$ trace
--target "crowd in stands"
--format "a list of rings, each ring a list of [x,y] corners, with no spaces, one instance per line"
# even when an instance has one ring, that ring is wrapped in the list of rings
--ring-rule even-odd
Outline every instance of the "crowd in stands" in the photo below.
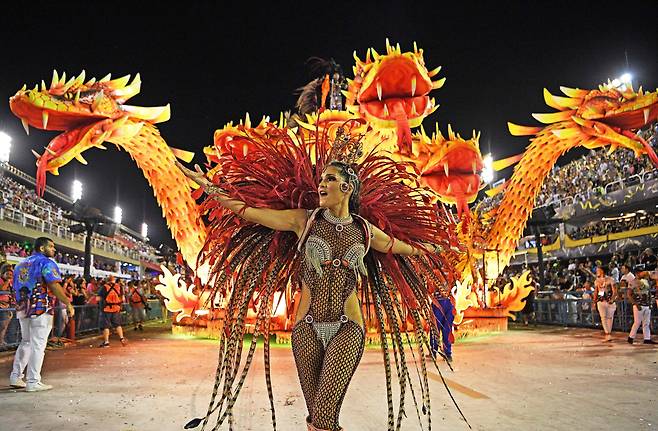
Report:
[[[70,301],[76,309],[75,321],[70,321],[63,305],[59,300],[55,299],[54,308],[54,324],[49,345],[61,345],[59,340],[67,335],[66,330],[67,325],[75,323],[75,332],[80,332],[81,327],[84,331],[95,330],[101,297],[101,290],[104,286],[117,285],[122,293],[121,299],[124,304],[130,304],[131,311],[135,303],[149,309],[148,300],[158,300],[164,310],[164,297],[154,288],[158,280],[149,278],[129,281],[112,277],[92,277],[87,283],[82,277],[63,273],[61,285]],[[0,351],[8,347],[6,338],[9,321],[14,315],[13,310],[16,306],[12,284],[11,272],[6,272],[14,270],[12,265],[0,259],[0,267],[2,271],[0,282],[2,294],[0,294]],[[142,329],[141,322],[133,322],[136,328]]]
[[[645,227],[654,226],[658,224],[658,218],[655,213],[647,213],[643,211],[624,217],[622,217],[612,220],[603,220],[586,225],[575,229],[568,234],[573,239],[579,239],[590,238],[599,235],[603,235],[628,231]]]
[[[0,248],[4,256],[9,256],[28,257],[31,253],[31,244],[27,243],[21,245],[16,241],[0,241]],[[93,261],[92,267],[97,269],[112,272],[118,272],[133,276],[132,278],[139,278],[138,271],[135,271],[133,266],[127,265],[119,265],[112,263],[104,262],[97,259]],[[58,251],[53,259],[58,263],[82,267],[84,267],[84,257]]]
[[[658,173],[648,157],[636,158],[633,152],[622,148],[608,155],[608,148],[601,148],[590,152],[582,157],[560,167],[555,165],[551,174],[546,178],[538,195],[535,203],[536,207],[552,204],[558,205],[567,198],[572,198],[574,202],[584,202],[596,196],[600,196],[640,182],[641,175],[644,181],[658,177]],[[656,128],[649,128],[639,133],[654,149],[658,151],[658,140],[656,136]],[[499,193],[491,198],[486,198],[481,201],[481,210],[486,211],[496,206],[502,198],[503,193]],[[609,184],[608,190],[604,188]]]
[[[567,292],[574,294],[592,290],[594,283],[596,268],[600,266],[604,268],[607,274],[612,277],[614,283],[620,283],[621,277],[621,265],[627,265],[635,274],[655,272],[658,266],[658,259],[653,249],[648,248],[642,251],[633,251],[622,254],[618,253],[613,255],[599,258],[588,258],[550,261],[545,263],[544,274],[545,285],[544,292],[540,291],[538,295],[545,295],[552,297],[563,295]],[[497,281],[497,286],[501,287],[510,282],[510,277],[517,276],[529,269],[536,284],[539,279],[539,269],[537,263],[527,266],[510,266],[505,269]],[[655,279],[651,279],[651,283],[655,283]]]
[[[38,196],[33,189],[25,186],[6,176],[1,176],[0,181],[0,208],[5,208],[9,210],[16,210],[37,220],[47,223],[51,232],[69,233],[68,229],[71,224],[70,220],[65,217],[65,211],[60,207]],[[151,261],[155,262],[155,248],[143,241],[138,240],[119,231],[113,238],[103,237],[94,233],[93,240],[95,246],[102,246],[107,250],[117,254]]]

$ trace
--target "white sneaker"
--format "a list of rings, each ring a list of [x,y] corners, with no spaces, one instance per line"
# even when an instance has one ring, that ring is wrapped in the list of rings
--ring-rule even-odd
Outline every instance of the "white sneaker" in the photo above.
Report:
[[[14,388],[25,388],[26,386],[26,384],[23,379],[19,377],[17,380],[10,379],[10,386]]]
[[[43,384],[42,382],[38,382],[35,384],[26,385],[26,387],[25,391],[27,392],[31,392],[46,391],[51,389],[54,387],[51,385]]]

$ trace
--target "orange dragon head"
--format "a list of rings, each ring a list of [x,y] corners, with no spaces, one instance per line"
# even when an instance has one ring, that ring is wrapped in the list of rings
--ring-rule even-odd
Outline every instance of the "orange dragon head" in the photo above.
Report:
[[[247,113],[244,120],[240,120],[239,124],[235,125],[231,122],[227,123],[224,127],[215,131],[213,139],[213,146],[205,147],[204,152],[209,162],[214,163],[220,163],[219,158],[223,155],[230,155],[238,160],[244,158],[249,152],[253,143],[247,136],[264,136],[270,128],[276,126],[269,122],[269,117],[263,117],[257,125],[253,128],[249,113]]]
[[[442,202],[456,205],[459,217],[463,214],[469,215],[468,203],[472,203],[477,197],[481,184],[480,172],[483,168],[483,161],[479,146],[479,135],[474,130],[471,139],[464,139],[458,134],[454,133],[450,125],[448,125],[448,138],[443,137],[437,126],[430,140],[423,132],[418,137],[418,150],[414,144],[414,151],[419,153],[419,159],[424,161],[423,166],[419,166],[421,173],[420,182],[434,191]]]
[[[559,139],[572,139],[589,149],[609,146],[612,151],[620,147],[632,150],[636,156],[647,155],[655,166],[658,167],[658,158],[654,151],[646,141],[634,132],[658,119],[658,90],[654,92],[645,92],[640,88],[638,92],[633,91],[632,85],[615,80],[599,86],[596,90],[587,90],[559,87],[567,97],[555,96],[544,89],[544,97],[547,104],[559,111],[547,114],[532,114],[539,121],[549,125],[548,129]],[[530,135],[539,133],[544,128],[518,126],[509,122],[510,132],[514,135]]]
[[[354,80],[348,80],[348,89],[345,93],[347,109],[364,117],[369,124],[381,128],[397,128],[400,153],[411,154],[411,135],[410,128],[419,126],[424,118],[436,110],[435,101],[428,96],[431,90],[443,87],[445,77],[434,82],[430,79],[439,72],[440,67],[429,72],[425,66],[422,49],[418,49],[414,43],[414,52],[402,53],[399,44],[394,47],[386,41],[387,54],[381,55],[371,48],[367,52],[365,61],[360,60],[355,53]]]
[[[10,110],[20,118],[27,133],[30,126],[40,129],[64,131],[52,140],[41,155],[35,152],[37,159],[37,191],[42,194],[45,187],[46,171],[58,175],[58,169],[75,158],[86,165],[82,152],[93,147],[104,149],[103,141],[133,136],[138,133],[145,122],[156,123],[168,120],[170,115],[170,106],[148,108],[124,105],[126,101],[140,92],[141,81],[138,73],[129,85],[130,75],[112,81],[109,74],[98,82],[93,78],[85,82],[85,71],[67,81],[65,72],[60,78],[55,70],[49,87],[42,81],[32,89],[23,88],[10,98]]]

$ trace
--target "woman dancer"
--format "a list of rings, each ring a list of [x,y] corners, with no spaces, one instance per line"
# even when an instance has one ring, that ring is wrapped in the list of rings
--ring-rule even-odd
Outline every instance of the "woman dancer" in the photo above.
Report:
[[[232,408],[251,361],[255,344],[251,344],[242,373],[236,387],[237,368],[230,369],[233,363],[240,364],[246,306],[254,295],[259,296],[255,338],[261,327],[265,340],[265,360],[268,389],[272,406],[269,372],[269,351],[268,338],[271,295],[275,286],[292,281],[301,291],[292,334],[292,346],[300,381],[308,410],[307,425],[309,430],[340,430],[339,413],[349,383],[363,353],[365,324],[357,288],[369,284],[376,302],[385,302],[375,307],[380,328],[384,333],[383,307],[394,334],[394,350],[401,363],[401,389],[400,412],[403,411],[404,392],[410,377],[405,364],[399,325],[401,310],[407,306],[415,324],[421,359],[428,340],[423,335],[421,319],[429,317],[429,290],[443,291],[450,274],[438,270],[436,251],[441,248],[432,244],[447,243],[434,207],[425,205],[414,189],[400,182],[405,171],[390,161],[379,158],[362,163],[362,168],[390,190],[381,190],[378,196],[360,193],[362,185],[358,167],[354,162],[359,153],[358,144],[348,134],[341,131],[333,144],[331,154],[326,153],[326,136],[317,139],[316,149],[319,159],[314,168],[320,173],[314,192],[308,191],[308,182],[315,181],[313,175],[305,179],[300,173],[309,161],[307,146],[294,142],[285,142],[292,158],[267,169],[269,175],[275,172],[284,177],[273,181],[276,196],[283,194],[276,184],[291,183],[285,165],[297,184],[293,188],[299,196],[308,196],[303,208],[283,209],[256,207],[268,193],[254,193],[254,183],[262,182],[258,165],[235,161],[234,153],[221,161],[222,172],[211,183],[198,167],[196,173],[181,167],[188,176],[204,188],[209,195],[204,205],[211,218],[220,221],[211,224],[209,237],[221,239],[206,245],[207,255],[216,275],[215,290],[225,294],[227,274],[239,274],[226,310],[231,332],[220,339],[220,361],[211,403],[206,417],[189,422],[189,429],[207,421],[212,412],[219,410],[218,425],[228,416],[230,427],[232,423]],[[368,197],[366,206],[379,209],[380,224],[396,225],[395,217],[390,217],[395,198],[397,210],[405,213],[398,232],[418,233],[414,244],[386,233],[360,214],[369,213],[359,206],[362,196]],[[270,153],[275,149],[286,158],[279,141],[291,138],[272,129],[271,143],[251,140],[249,146],[253,160],[275,161]],[[429,413],[426,372],[422,361],[424,381],[421,382],[423,413]],[[384,334],[382,339],[388,381],[390,379],[390,360]],[[227,229],[236,224],[235,215],[244,221],[239,230],[234,229],[228,241]],[[391,391],[389,386],[389,429],[394,426]],[[418,261],[397,260],[393,255],[418,256]],[[231,169],[232,163],[243,171],[239,182]],[[214,403],[222,378],[224,383],[221,399]],[[300,192],[300,183],[305,183],[306,195]],[[399,285],[400,293],[387,291]],[[240,196],[249,196],[253,203],[249,203]],[[381,254],[374,259],[371,249]],[[213,250],[219,251],[220,257],[211,255]],[[421,266],[428,272],[419,276]],[[376,185],[370,177],[367,186]],[[263,286],[258,293],[255,285]]]

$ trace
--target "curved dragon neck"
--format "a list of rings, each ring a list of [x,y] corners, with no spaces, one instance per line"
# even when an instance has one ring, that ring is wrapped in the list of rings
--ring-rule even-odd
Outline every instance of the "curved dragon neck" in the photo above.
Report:
[[[561,139],[553,134],[552,130],[561,128],[558,123],[545,128],[534,138],[514,170],[513,174],[505,188],[504,196],[499,206],[493,210],[492,215],[494,221],[487,236],[487,250],[498,250],[498,265],[494,264],[500,273],[508,264],[516,248],[519,239],[535,205],[535,200],[545,179],[550,173],[558,158],[571,149],[581,145],[581,139]]]
[[[206,239],[206,229],[200,216],[198,206],[191,195],[192,190],[187,179],[175,165],[175,156],[160,134],[157,128],[151,124],[145,123],[137,134],[129,138],[113,138],[108,140],[125,149],[135,161],[144,174],[153,189],[155,196],[173,236],[185,260],[191,268],[196,268],[196,259]]]

